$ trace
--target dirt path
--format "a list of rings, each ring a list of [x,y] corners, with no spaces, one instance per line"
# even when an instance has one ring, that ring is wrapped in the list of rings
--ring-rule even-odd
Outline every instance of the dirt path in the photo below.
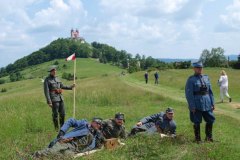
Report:
[[[184,90],[178,90],[173,87],[164,86],[160,84],[161,85],[146,84],[143,82],[141,82],[128,76],[126,76],[121,78],[125,84],[129,85],[130,86],[139,88],[143,90],[151,92],[177,101],[183,102],[187,102],[186,101]],[[215,112],[218,114],[220,114],[231,117],[240,121],[240,103],[233,102],[231,103],[216,103],[215,106]]]

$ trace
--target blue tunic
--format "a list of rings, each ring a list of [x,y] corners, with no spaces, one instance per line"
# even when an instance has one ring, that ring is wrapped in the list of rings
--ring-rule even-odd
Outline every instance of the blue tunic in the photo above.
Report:
[[[156,123],[154,124],[158,126],[163,130],[163,134],[164,133],[176,134],[176,122],[173,120],[168,119],[165,113],[164,112],[160,112],[160,113],[155,114],[145,118],[145,120],[141,123],[144,124],[151,122]]]
[[[189,110],[191,110],[195,109],[201,111],[208,111],[212,110],[212,106],[214,106],[214,99],[212,90],[209,78],[207,75],[193,75],[188,78],[185,89],[185,93],[188,104]],[[202,94],[201,91],[201,87],[205,85],[206,86],[205,93],[206,94]]]

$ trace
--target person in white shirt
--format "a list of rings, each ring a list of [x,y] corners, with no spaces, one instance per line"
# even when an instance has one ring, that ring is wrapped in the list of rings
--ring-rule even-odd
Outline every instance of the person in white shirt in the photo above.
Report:
[[[229,96],[228,91],[228,77],[225,71],[223,70],[222,69],[220,77],[218,81],[218,83],[220,87],[220,94],[221,102],[223,103],[224,96],[228,97],[230,103],[232,100],[233,99]]]

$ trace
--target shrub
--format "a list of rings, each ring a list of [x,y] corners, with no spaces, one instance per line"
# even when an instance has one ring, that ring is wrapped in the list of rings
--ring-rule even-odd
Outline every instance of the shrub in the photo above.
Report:
[[[1,91],[2,92],[7,92],[7,89],[6,88],[2,88]]]
[[[62,75],[62,78],[68,80],[69,80],[69,81],[74,79],[74,75],[73,74],[64,72]],[[75,79],[77,79],[76,76]]]
[[[0,79],[0,84],[4,84],[5,82],[5,80],[4,79]]]

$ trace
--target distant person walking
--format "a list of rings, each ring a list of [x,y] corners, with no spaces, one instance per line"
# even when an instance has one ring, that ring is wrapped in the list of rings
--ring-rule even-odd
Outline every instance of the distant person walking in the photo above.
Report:
[[[148,71],[147,73],[146,71],[144,75],[146,84],[148,83]]]
[[[56,77],[56,67],[54,66],[52,66],[49,70],[48,72],[50,72],[49,76],[44,80],[44,92],[47,102],[47,103],[52,109],[52,117],[54,125],[56,132],[59,128],[58,117],[58,113],[60,117],[59,118],[60,125],[61,127],[64,123],[65,115],[65,110],[62,92],[62,89],[71,90],[75,87],[75,84],[74,84],[70,86],[64,86],[60,80]]]
[[[223,104],[224,96],[226,96],[229,100],[230,103],[232,101],[232,98],[229,96],[228,91],[228,77],[225,71],[223,70],[222,69],[220,77],[218,81],[218,83],[220,87],[220,95],[221,101]]]
[[[157,71],[154,73],[155,80],[155,84],[158,84],[159,83],[158,78],[159,80],[159,75]]]
[[[194,124],[194,128],[195,140],[198,144],[201,140],[200,131],[200,125],[202,121],[202,116],[206,122],[205,130],[206,138],[205,140],[208,141],[213,142],[212,133],[213,124],[215,120],[215,117],[213,113],[214,108],[214,98],[213,93],[211,88],[211,84],[208,76],[203,74],[202,75],[203,70],[203,66],[201,62],[197,62],[192,64],[193,65],[194,75],[190,76],[187,81],[185,88],[185,93],[188,104],[188,106],[190,113],[190,119]]]

